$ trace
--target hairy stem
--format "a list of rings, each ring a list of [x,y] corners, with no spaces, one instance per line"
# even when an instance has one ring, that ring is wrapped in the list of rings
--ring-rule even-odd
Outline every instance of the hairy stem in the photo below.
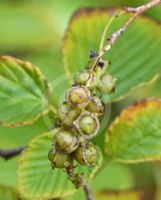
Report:
[[[86,199],[89,200],[94,200],[94,196],[93,195],[90,187],[89,184],[85,184],[84,187],[84,191],[86,195]]]
[[[7,160],[19,155],[20,153],[21,155],[21,152],[26,148],[24,147],[19,147],[17,148],[16,148],[8,150],[4,150],[0,149],[0,157],[5,158],[3,159]]]
[[[160,3],[161,3],[161,0],[150,0],[149,2],[143,5],[136,8],[125,8],[125,10],[128,14],[128,12],[132,12],[133,14],[125,24],[121,27],[114,33],[112,35],[109,39],[108,42],[108,44],[103,47],[105,48],[103,48],[101,52],[100,50],[100,55],[98,56],[102,56],[106,51],[109,51],[116,41],[120,36],[123,32],[124,33],[134,20],[140,15],[147,10],[156,5]]]
[[[110,27],[110,26],[114,20],[116,18],[126,13],[126,11],[122,11],[122,12],[114,14],[108,22],[105,27],[103,32],[100,44],[99,49],[100,51],[103,47],[106,39],[106,35]]]
[[[121,14],[132,12],[130,13],[134,13],[133,14],[126,23],[115,32],[112,34],[110,38],[108,38],[107,43],[103,48],[103,42],[105,41],[105,37],[109,27],[112,22],[117,15],[115,14],[107,24],[103,33],[101,40],[100,46],[101,47],[99,50],[97,57],[95,58],[95,62],[93,64],[92,69],[96,69],[95,68],[100,59],[104,54],[106,52],[110,50],[118,38],[124,33],[134,20],[144,12],[149,9],[155,6],[160,3],[161,3],[161,0],[150,0],[149,2],[140,6],[135,8],[127,7],[124,10]],[[118,15],[119,17],[119,14]]]

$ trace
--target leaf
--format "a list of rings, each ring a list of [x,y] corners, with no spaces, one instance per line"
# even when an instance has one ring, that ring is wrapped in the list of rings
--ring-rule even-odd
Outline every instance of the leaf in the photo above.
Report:
[[[6,160],[2,160],[4,159],[0,158],[0,185],[3,184],[1,185],[6,185],[14,187],[18,186],[17,185],[17,178],[18,162],[18,158],[16,157],[13,159],[11,159],[6,162]]]
[[[29,126],[28,125],[24,126],[20,126],[15,128],[11,130],[11,128],[2,126],[0,128],[0,148],[5,150],[15,148],[19,146],[26,146],[27,143],[34,137],[48,130],[49,126],[47,126],[49,122],[47,122],[45,121],[49,118],[46,119],[47,116],[45,115],[37,120],[35,123]],[[16,157],[8,160],[7,161],[2,158],[0,158],[0,184],[12,186],[17,186],[17,178],[18,164],[18,160],[19,156]]]
[[[33,121],[37,119],[42,113],[47,111],[49,105],[48,99],[50,88],[48,83],[44,76],[41,73],[38,68],[32,65],[31,63],[22,61],[11,57],[6,56],[2,56],[0,59],[0,124],[7,126],[17,126],[19,125],[33,123]]]
[[[116,92],[110,96],[106,95],[104,97],[104,102],[115,101],[122,99],[128,93],[138,86],[142,86],[149,83],[153,83],[159,76],[158,74],[161,70],[161,61],[159,57],[161,49],[161,29],[159,25],[152,20],[148,18],[144,17],[139,17],[135,22],[131,24],[129,28],[119,39],[115,44],[109,53],[104,56],[109,59],[108,60],[112,61],[112,65],[110,66],[109,71],[112,75],[118,79],[116,87]],[[111,9],[80,9],[74,14],[70,23],[64,39],[63,48],[64,61],[65,69],[69,77],[83,69],[89,61],[89,54],[90,50],[98,50],[99,45],[101,38],[105,25],[111,17],[111,12],[113,13]],[[125,15],[120,17],[111,25],[110,30],[107,36],[108,37],[115,31],[122,26],[123,23],[128,20],[129,15]]]
[[[125,190],[130,189],[132,188],[134,184],[134,180],[133,175],[128,167],[119,163],[112,163],[105,166],[104,167],[104,168],[100,170],[94,178],[91,184],[92,190],[95,191],[99,191],[103,189],[114,190]],[[101,181],[105,179],[104,178],[105,176],[108,181]]]
[[[143,200],[142,195],[141,193],[135,191],[127,192],[113,192],[103,191],[96,194],[96,199],[103,200],[127,200],[125,199],[132,200]]]
[[[117,161],[127,163],[135,163],[140,162],[160,160],[161,154],[161,131],[160,127],[161,121],[161,99],[147,99],[149,100],[144,100],[131,106],[124,110],[118,118],[112,123],[110,127],[106,133],[105,147],[108,158]]]
[[[68,78],[65,73],[63,66],[62,60],[62,56],[59,48],[54,47],[54,50],[53,48],[49,50],[45,50],[40,53],[33,53],[29,55],[27,55],[26,59],[31,61],[32,63],[36,64],[50,81],[50,82],[52,86],[52,93],[51,91],[52,99],[52,103],[57,106],[58,105],[60,104],[60,101],[62,101],[62,96],[68,88],[70,86],[69,83]]]
[[[52,170],[50,163],[47,157],[48,152],[51,148],[51,142],[54,136],[56,131],[54,129],[53,131],[43,134],[37,137],[30,143],[28,149],[22,153],[20,162],[19,173],[19,184],[20,192],[24,198],[35,198],[33,199],[45,198],[45,199],[62,197],[71,194],[76,190],[73,184],[69,181],[65,172],[61,169],[56,169]],[[92,168],[83,167],[79,165],[77,170],[84,173],[86,179],[90,180],[94,175],[97,170],[98,170],[99,166]]]
[[[0,185],[0,199],[3,200],[16,200],[20,199],[18,198],[18,194],[16,190],[13,188],[8,186]]]
[[[156,163],[155,164],[155,171],[154,176],[156,185],[155,200],[160,200],[161,198],[161,162],[160,161]]]

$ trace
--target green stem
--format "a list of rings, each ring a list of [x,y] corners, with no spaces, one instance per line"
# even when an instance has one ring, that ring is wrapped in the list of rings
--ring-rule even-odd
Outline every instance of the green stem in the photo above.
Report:
[[[91,71],[92,72],[93,72],[98,62],[103,55],[108,49],[107,49],[109,45],[107,44],[104,45],[104,44],[106,40],[106,36],[108,31],[110,27],[110,26],[114,20],[115,19],[120,16],[126,13],[125,11],[121,11],[120,13],[115,13],[107,23],[104,30],[102,35],[101,40],[99,47],[99,49],[97,57],[95,57],[93,61],[91,67],[90,65]]]
[[[108,31],[110,27],[110,26],[114,20],[115,19],[120,16],[126,13],[125,11],[121,11],[120,13],[117,13],[113,15],[107,23],[104,30],[102,35],[100,44],[99,49],[99,53],[98,57],[102,57],[102,55],[106,52],[103,50],[107,48],[104,48],[108,45],[106,44],[105,46],[106,36]]]
[[[57,114],[57,110],[54,106],[50,104],[49,106],[49,110],[51,110],[56,116]]]
[[[100,44],[99,49],[100,51],[103,47],[106,39],[107,30],[108,31],[110,26],[114,20],[115,19],[115,15],[113,15],[110,19],[106,25],[102,35]]]

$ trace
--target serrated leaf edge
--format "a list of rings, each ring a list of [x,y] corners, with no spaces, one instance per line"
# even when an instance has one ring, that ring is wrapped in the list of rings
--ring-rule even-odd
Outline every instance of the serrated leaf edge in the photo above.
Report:
[[[15,58],[11,56],[3,55],[4,56],[0,56],[0,60],[5,60],[14,61],[21,65],[24,65],[30,69],[35,68],[35,69],[37,72],[39,76],[39,77],[43,79],[45,86],[46,84],[47,92],[46,97],[48,104],[47,108],[42,112],[36,115],[33,119],[25,121],[21,121],[14,123],[4,122],[0,122],[1,127],[2,126],[13,127],[11,128],[24,125],[30,125],[34,123],[36,121],[42,116],[46,114],[49,110],[50,105],[49,104],[49,97],[51,93],[52,89],[52,87],[38,67],[37,67],[31,63],[27,61],[25,61]]]

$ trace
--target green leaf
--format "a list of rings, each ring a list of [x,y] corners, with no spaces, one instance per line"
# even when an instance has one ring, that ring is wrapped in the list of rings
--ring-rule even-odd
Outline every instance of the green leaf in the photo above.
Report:
[[[2,56],[0,59],[0,124],[8,126],[14,126],[33,123],[33,121],[37,119],[43,113],[47,111],[49,105],[48,99],[50,88],[48,83],[44,76],[41,73],[38,68],[32,65],[31,63],[22,61],[11,57],[6,56]]]
[[[114,191],[115,190],[119,191],[124,190],[130,189],[133,187],[134,183],[134,179],[133,175],[129,169],[128,166],[118,163],[112,163],[107,165],[97,173],[92,182],[91,185],[93,191],[99,191],[103,189],[106,189]],[[103,177],[106,177],[108,181],[101,181],[105,178]]]
[[[33,124],[29,126],[27,125],[17,127],[12,129],[9,127],[0,126],[0,148],[5,150],[15,148],[19,146],[26,146],[26,145],[30,140],[43,132],[44,132],[48,131],[49,127],[50,126],[46,126],[50,123],[49,122],[45,120],[49,119],[48,116],[44,115],[46,116],[41,117]],[[0,184],[12,186],[17,186],[17,180],[18,162],[19,156],[16,157],[8,160],[7,161],[2,158],[0,158]]]
[[[52,86],[52,90],[51,95],[52,95],[51,100],[52,98],[52,103],[57,106],[58,104],[59,106],[62,96],[63,95],[70,85],[69,84],[68,78],[65,73],[63,66],[62,57],[60,49],[59,49],[55,47],[48,50],[42,50],[42,52],[38,53],[31,53],[31,54],[26,56],[26,60],[30,60],[33,63],[38,66],[48,79],[49,79]],[[54,65],[54,69],[53,67]]]
[[[147,99],[149,100],[144,100],[131,106],[124,110],[120,116],[112,123],[108,130],[106,134],[106,141],[105,145],[106,151],[108,158],[117,161],[127,163],[134,163],[138,162],[151,161],[160,160],[161,154],[161,131],[160,127],[161,121],[161,99]]]
[[[159,25],[154,21],[148,18],[144,17],[139,17],[135,22],[131,24],[129,28],[117,41],[109,53],[104,56],[109,59],[108,60],[112,61],[112,65],[110,66],[109,71],[112,75],[118,79],[116,87],[116,92],[108,97],[107,94],[104,98],[104,102],[115,101],[121,99],[128,93],[138,86],[142,86],[145,84],[154,82],[159,76],[158,74],[161,70],[161,60],[158,55],[160,55],[161,47],[161,29]],[[110,13],[111,9],[79,9],[73,16],[65,36],[64,41],[63,47],[64,63],[66,71],[69,76],[73,76],[73,73],[77,73],[85,67],[89,60],[89,54],[90,50],[98,50],[99,45],[101,38],[105,25],[111,17]],[[127,20],[129,16],[125,15],[120,17],[111,25],[110,30],[107,36],[108,37],[115,31],[123,25]]]
[[[48,152],[51,148],[51,142],[56,132],[54,129],[53,131],[43,134],[35,138],[29,145],[27,149],[22,155],[20,160],[19,175],[19,184],[20,192],[24,198],[34,198],[36,199],[43,198],[47,199],[52,198],[56,198],[64,196],[71,194],[76,190],[73,184],[68,180],[67,175],[62,169],[56,169],[52,170],[50,163],[47,157]],[[99,166],[92,168],[83,167],[79,165],[77,168],[78,171],[84,173],[86,179],[89,180],[93,177],[97,170],[98,170]]]
[[[18,198],[18,194],[16,190],[13,188],[8,186],[0,185],[0,199],[3,200],[16,200],[20,199]]]
[[[127,200],[125,199],[132,200],[142,200],[143,198],[142,199],[142,194],[139,192],[134,191],[126,192],[113,192],[103,191],[96,194],[96,199],[103,200]]]
[[[155,200],[160,200],[161,198],[161,162],[157,162],[156,164],[155,162],[155,174],[154,172],[155,177],[156,191],[155,196]]]
[[[3,184],[1,185],[6,185],[14,187],[17,187],[17,178],[18,162],[18,158],[16,157],[7,161],[1,158],[0,159],[0,185]]]

